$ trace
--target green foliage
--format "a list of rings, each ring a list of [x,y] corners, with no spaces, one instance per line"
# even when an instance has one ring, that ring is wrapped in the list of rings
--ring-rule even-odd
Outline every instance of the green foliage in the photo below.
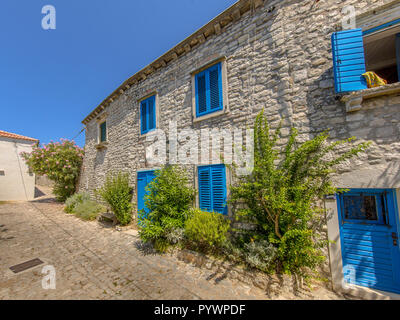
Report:
[[[141,238],[144,242],[153,242],[157,248],[164,250],[167,244],[174,244],[182,238],[180,229],[184,229],[184,224],[188,217],[189,209],[194,199],[195,194],[195,190],[189,186],[186,172],[178,167],[172,166],[166,166],[155,172],[156,177],[147,188],[148,193],[145,197],[145,204],[149,211],[147,217],[143,212],[139,213],[142,217],[142,227],[139,234]]]
[[[222,245],[227,239],[227,233],[230,227],[230,221],[224,218],[221,214],[213,212],[206,212],[199,209],[193,209],[191,216],[185,223],[185,234],[189,242],[203,251],[214,251],[222,246]]]
[[[312,139],[304,142],[298,142],[298,129],[292,128],[286,144],[281,142],[280,126],[272,133],[263,111],[256,118],[254,130],[254,169],[251,175],[236,178],[237,184],[231,187],[231,201],[235,206],[236,217],[243,222],[253,223],[257,229],[247,232],[247,241],[254,240],[264,240],[276,247],[278,251],[279,262],[285,272],[295,273],[305,275],[306,270],[313,270],[321,260],[320,248],[324,242],[315,226],[317,221],[322,219],[323,209],[318,206],[319,202],[325,194],[331,194],[337,192],[336,188],[332,185],[330,177],[335,171],[336,166],[366,150],[370,143],[361,143],[357,145],[352,145],[354,138],[332,142],[327,141],[329,137],[328,132],[322,132]]]
[[[76,193],[69,197],[65,202],[65,204],[64,211],[68,213],[74,213],[75,208],[78,203],[81,203],[85,201],[90,200],[90,196],[88,193],[84,192],[78,192],[80,193]]]
[[[22,152],[21,155],[32,172],[39,175],[46,175],[50,180],[54,181],[53,193],[54,193],[58,201],[64,201],[75,192],[75,187],[79,176],[84,154],[83,149],[80,148],[72,141],[61,139],[61,142],[51,142],[48,144],[41,147],[37,146],[34,147],[31,153]]]
[[[96,190],[96,193],[100,195],[105,202],[109,205],[115,216],[121,225],[125,225],[129,224],[132,218],[132,212],[133,204],[131,203],[132,197],[132,188],[129,183],[129,175],[126,173],[122,173],[120,172],[116,175],[108,175],[104,184],[102,188]]]
[[[244,245],[244,256],[246,263],[252,267],[256,268],[265,272],[269,272],[273,271],[274,267],[275,267],[276,259],[278,255],[278,249],[267,241],[265,240],[259,240],[257,241],[252,241]]]
[[[78,217],[84,220],[92,220],[96,219],[96,218],[100,212],[105,210],[105,207],[92,200],[85,200],[77,203],[74,209],[73,213]]]

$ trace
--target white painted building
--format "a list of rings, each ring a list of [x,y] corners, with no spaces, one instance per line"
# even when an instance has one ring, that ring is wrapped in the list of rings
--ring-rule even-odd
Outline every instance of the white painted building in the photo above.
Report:
[[[29,171],[29,169],[20,154],[22,152],[31,152],[33,146],[39,141],[36,139],[27,137],[7,132],[0,130],[0,201],[25,200],[30,200],[34,199],[35,189],[35,175]]]

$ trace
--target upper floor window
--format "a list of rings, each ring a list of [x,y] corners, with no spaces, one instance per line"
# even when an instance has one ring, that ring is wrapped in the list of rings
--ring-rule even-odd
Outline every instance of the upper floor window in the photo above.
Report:
[[[195,75],[195,84],[196,106],[196,118],[216,111],[223,110],[223,98],[222,83],[221,66],[221,62],[220,62]]]
[[[400,19],[366,30],[360,28],[337,32],[332,35],[332,50],[333,56],[335,87],[336,94],[365,89],[368,87],[366,79],[363,75],[367,72],[372,72],[380,84],[389,84],[399,82],[400,78]]]
[[[156,96],[154,95],[150,97],[145,99],[140,102],[140,120],[141,134],[144,134],[155,129],[156,129],[156,99],[155,101]]]
[[[99,124],[99,142],[106,142],[107,140],[107,128],[106,121],[104,121]]]
[[[212,211],[220,213],[226,215],[228,212],[226,202],[227,193],[226,182],[226,172],[224,163],[216,165],[202,166],[198,167],[198,178],[199,200],[199,206],[202,210],[211,212]]]

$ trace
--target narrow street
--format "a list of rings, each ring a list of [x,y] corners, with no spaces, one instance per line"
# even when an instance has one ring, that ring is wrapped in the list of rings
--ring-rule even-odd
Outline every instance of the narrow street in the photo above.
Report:
[[[130,230],[121,232],[107,225],[96,222],[85,222],[62,211],[63,206],[48,196],[43,196],[34,202],[0,203],[0,299],[269,299],[262,290],[228,279],[221,280],[211,274],[211,271],[200,269],[177,260],[174,256],[147,253],[142,249],[136,230]],[[42,268],[47,265],[54,266],[56,274],[56,289],[42,289],[42,280],[45,276],[42,272]],[[39,257],[44,263],[16,274],[8,268]],[[341,299],[337,295],[324,288],[318,288],[314,295],[313,299]],[[296,299],[291,296],[283,296],[279,299]]]

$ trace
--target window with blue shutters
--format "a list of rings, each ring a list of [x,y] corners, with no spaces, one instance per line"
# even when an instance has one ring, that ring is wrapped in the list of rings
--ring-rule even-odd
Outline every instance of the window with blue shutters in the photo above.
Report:
[[[195,82],[196,104],[196,117],[198,117],[218,111],[223,109],[222,79],[221,68],[221,62],[220,62],[199,73],[195,75]]]
[[[156,127],[156,106],[155,95],[152,96],[140,102],[140,122],[141,134],[144,134],[155,129]]]
[[[363,75],[366,72],[373,72],[385,81],[381,81],[380,85],[385,83],[389,84],[399,82],[400,78],[400,19],[395,20],[367,30],[358,29],[346,30],[333,33],[332,38],[333,71],[335,83],[335,91],[339,94],[365,89],[368,87],[367,83]],[[375,78],[373,82],[369,86],[376,86]]]
[[[199,200],[199,205],[200,209],[210,212],[212,211],[220,213],[226,215],[227,213],[226,197],[227,193],[226,184],[226,172],[225,165],[221,164],[217,165],[204,166],[198,167],[198,178]]]

